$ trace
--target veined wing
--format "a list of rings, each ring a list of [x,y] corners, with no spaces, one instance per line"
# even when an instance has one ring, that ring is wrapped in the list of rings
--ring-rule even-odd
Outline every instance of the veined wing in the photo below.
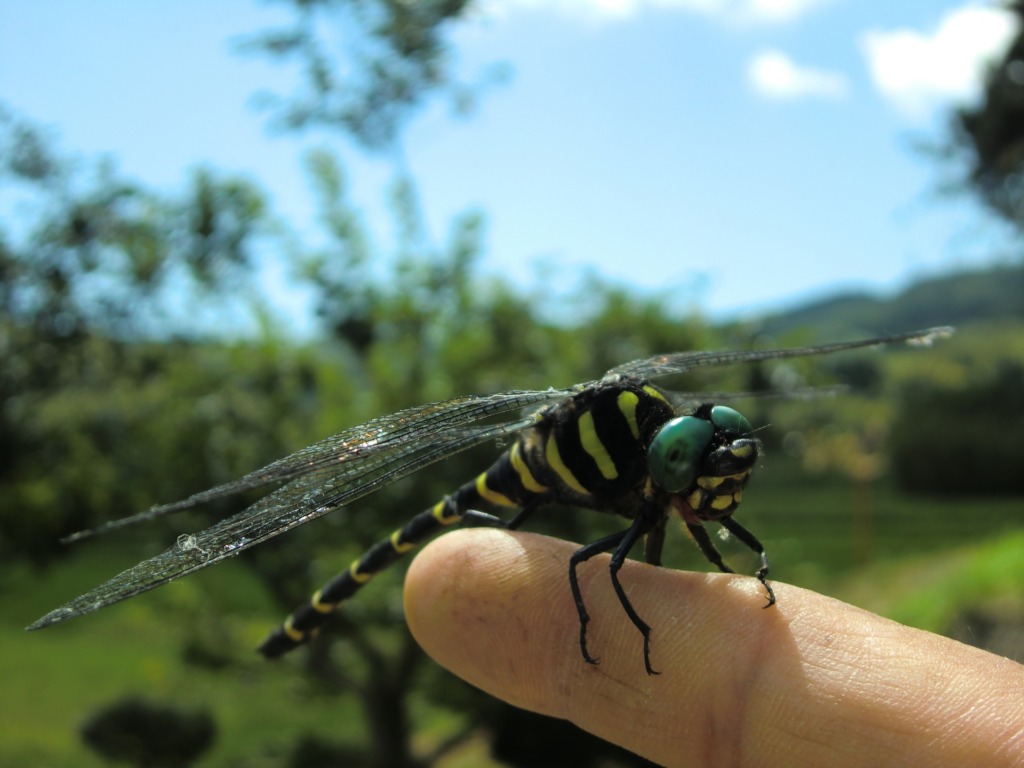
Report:
[[[698,368],[723,366],[735,364],[824,354],[865,347],[893,344],[903,342],[922,346],[931,344],[935,340],[952,335],[954,329],[950,327],[938,327],[927,329],[886,335],[868,339],[819,345],[768,350],[689,352],[658,355],[624,364],[611,369],[605,376],[630,375],[646,378],[685,373]]]
[[[518,390],[489,395],[467,396],[413,407],[357,425],[313,444],[237,479],[194,494],[178,502],[156,506],[134,515],[107,522],[97,527],[70,535],[64,541],[70,542],[207,503],[265,485],[285,482],[306,475],[329,475],[347,484],[358,485],[381,473],[390,473],[388,483],[414,472],[415,467],[398,472],[417,452],[437,439],[455,440],[460,438],[459,429],[479,420],[526,408],[537,406],[566,397],[572,390],[549,390],[540,391]]]
[[[124,525],[193,506],[276,481],[291,480],[241,512],[198,533],[182,536],[175,546],[127,570],[46,615],[27,628],[37,629],[94,611],[212,565],[304,523],[324,515],[438,461],[485,442],[512,435],[534,422],[532,414],[498,424],[471,426],[474,421],[559,400],[572,393],[572,389],[538,391],[518,391],[486,396],[469,397],[408,409],[344,431],[234,481],[194,495],[178,503],[162,506],[114,523]]]

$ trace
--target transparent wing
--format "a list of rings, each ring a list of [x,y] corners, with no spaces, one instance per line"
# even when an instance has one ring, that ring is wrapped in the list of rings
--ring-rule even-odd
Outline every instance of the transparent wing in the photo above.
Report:
[[[445,443],[462,438],[459,428],[480,420],[564,398],[571,390],[553,390],[541,391],[512,391],[490,395],[462,397],[413,407],[363,423],[324,439],[237,479],[194,494],[178,502],[156,506],[134,515],[107,522],[95,528],[73,534],[64,540],[70,542],[193,507],[269,484],[278,484],[305,475],[330,476],[346,485],[364,482],[379,472],[390,472],[388,482],[393,482],[415,470],[398,471],[423,448],[436,440]]]
[[[662,391],[680,414],[684,415],[704,403],[712,403],[719,404],[749,399],[765,400],[769,399],[800,400],[807,400],[834,396],[849,391],[846,385],[830,385],[832,386],[796,387],[783,389],[748,391],[675,391],[662,388]]]
[[[199,533],[182,536],[174,547],[129,569],[39,619],[27,628],[37,629],[96,610],[214,564],[375,491],[431,464],[479,444],[514,434],[533,423],[535,417],[527,415],[499,424],[472,426],[473,422],[517,410],[530,409],[568,396],[572,390],[518,391],[486,396],[469,397],[412,408],[368,422],[310,446],[235,481],[201,492],[177,503],[156,507],[139,515],[117,521],[103,529],[138,522],[274,482],[289,481],[238,514],[225,519]]]
[[[949,327],[937,327],[929,329],[886,335],[868,339],[820,345],[769,350],[690,352],[658,355],[624,364],[610,370],[605,377],[631,375],[646,378],[685,373],[701,367],[714,367],[768,360],[825,354],[858,348],[905,342],[916,345],[927,345],[938,339],[952,335],[953,329]]]

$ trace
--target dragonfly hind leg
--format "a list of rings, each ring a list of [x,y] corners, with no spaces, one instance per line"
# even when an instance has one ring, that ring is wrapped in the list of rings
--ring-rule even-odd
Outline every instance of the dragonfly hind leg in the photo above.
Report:
[[[477,510],[470,509],[463,512],[463,520],[470,523],[475,523],[483,527],[494,527],[509,530],[518,530],[522,525],[536,510],[541,505],[537,503],[527,503],[509,521],[498,516]]]
[[[600,539],[575,551],[570,559],[569,577],[572,594],[579,616],[580,628],[579,645],[584,660],[593,665],[599,664],[599,659],[591,656],[586,646],[586,632],[590,617],[586,609],[578,582],[577,569],[580,564],[599,554],[614,550],[610,564],[610,572],[612,583],[619,601],[630,620],[643,636],[643,649],[645,669],[649,675],[659,674],[651,667],[650,656],[650,627],[639,615],[628,598],[618,578],[618,574],[628,554],[639,539],[651,526],[651,521],[641,514],[633,522],[630,528]]]

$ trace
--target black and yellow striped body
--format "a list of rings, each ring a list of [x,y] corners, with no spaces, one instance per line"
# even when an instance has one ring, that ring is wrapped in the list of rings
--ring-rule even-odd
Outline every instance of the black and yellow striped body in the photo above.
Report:
[[[370,548],[343,573],[318,590],[307,604],[296,611],[259,647],[264,656],[275,657],[305,642],[325,624],[329,615],[375,575],[445,527],[461,521],[466,513],[484,504],[500,507],[532,509],[554,501],[607,511],[633,519],[658,492],[650,484],[646,461],[646,447],[657,430],[676,413],[660,390],[644,382],[625,378],[593,386],[539,413],[535,425],[520,433],[515,443],[489,469]],[[658,506],[667,514],[669,498],[665,494]]]

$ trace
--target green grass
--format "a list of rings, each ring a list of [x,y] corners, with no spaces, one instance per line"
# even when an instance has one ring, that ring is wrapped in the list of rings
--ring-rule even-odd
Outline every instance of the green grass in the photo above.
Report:
[[[843,479],[804,477],[780,460],[773,460],[771,471],[753,480],[737,517],[767,544],[772,558],[775,577],[820,590],[871,565],[950,550],[971,542],[979,542],[1024,529],[1024,499],[1009,497],[924,497],[903,495],[882,482],[863,486]]]
[[[28,573],[9,574],[5,582],[5,609],[0,629],[0,763],[5,766],[105,766],[82,745],[77,732],[89,714],[121,698],[138,695],[190,709],[210,709],[219,729],[215,747],[200,763],[205,766],[277,765],[299,736],[308,732],[328,733],[332,742],[359,744],[363,739],[362,714],[354,695],[344,695],[325,702],[301,689],[294,663],[268,664],[252,651],[264,632],[280,618],[271,609],[246,619],[227,617],[231,642],[227,669],[210,671],[184,663],[181,650],[197,593],[216,580],[247,586],[247,573],[234,563],[223,564],[208,575],[179,582],[105,611],[39,632],[25,633],[24,626],[44,611],[134,561],[134,557],[101,545],[75,561],[36,577]]]
[[[1020,620],[1024,613],[1024,531],[1017,531],[936,553],[880,563],[853,576],[837,587],[837,596],[908,625],[943,634],[967,611],[992,610]],[[1024,659],[1024,648],[1020,648],[1019,659]]]

